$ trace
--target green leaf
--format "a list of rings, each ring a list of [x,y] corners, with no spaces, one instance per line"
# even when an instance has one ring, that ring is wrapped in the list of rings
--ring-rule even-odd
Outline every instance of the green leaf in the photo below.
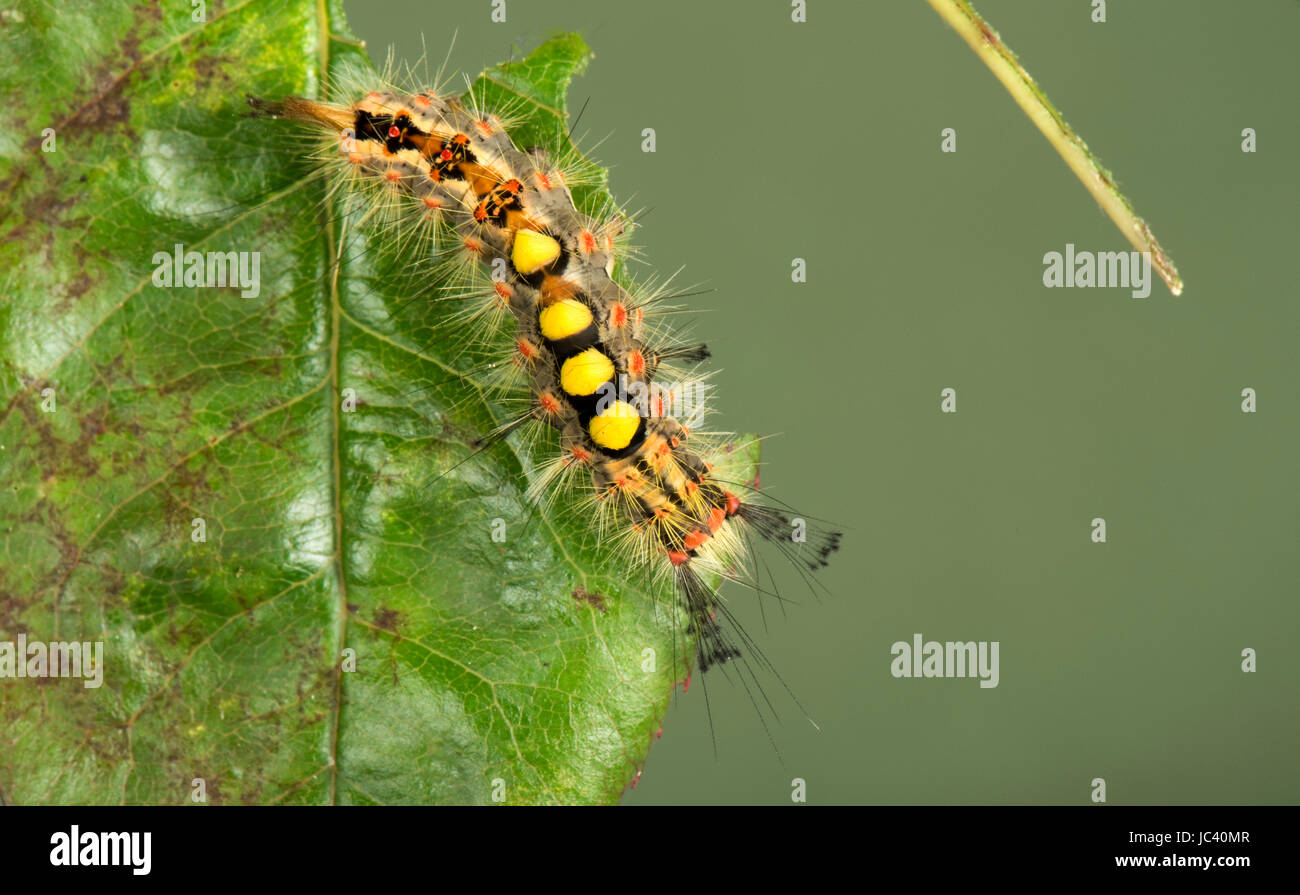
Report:
[[[246,117],[245,95],[314,94],[345,66],[369,66],[336,5],[225,3],[195,23],[186,5],[115,2],[80,8],[26,2],[0,21],[8,51],[0,61],[0,82],[8,86],[0,131],[1,265],[0,339],[0,641],[103,641],[103,686],[66,678],[0,678],[0,801],[19,803],[191,803],[197,777],[213,803],[444,803],[613,801],[637,775],[674,687],[688,667],[673,595],[598,541],[576,494],[539,509],[522,500],[529,454],[556,450],[548,435],[533,446],[518,436],[470,460],[470,442],[504,419],[463,345],[469,333],[446,328],[426,267],[343,219],[318,180],[304,180],[306,144],[286,123]],[[475,92],[521,115],[518,143],[566,149],[565,87],[591,54],[575,35],[548,41],[524,61],[486,71]],[[260,252],[260,290],[154,286],[155,256],[179,245],[197,252]],[[578,200],[607,204],[602,172]],[[754,452],[742,450],[731,475],[752,477]],[[339,671],[344,650],[355,651],[356,671]],[[54,152],[41,147],[45,127],[54,128]],[[345,388],[355,392],[355,412],[342,410]],[[656,651],[656,671],[643,671],[646,650]],[[494,519],[505,525],[505,541],[492,541]],[[328,261],[345,245],[336,277]],[[428,291],[411,295],[412,274]]]

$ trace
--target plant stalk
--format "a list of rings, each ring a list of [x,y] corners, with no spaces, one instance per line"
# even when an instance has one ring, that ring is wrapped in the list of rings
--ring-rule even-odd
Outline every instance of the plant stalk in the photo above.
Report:
[[[1146,222],[1137,215],[1131,203],[1118,188],[1113,178],[1079,136],[1072,130],[1035,81],[987,22],[973,8],[967,0],[927,0],[930,4],[963,38],[1000,81],[1017,103],[1049,141],[1115,224],[1138,251],[1150,253],[1152,263],[1174,296],[1182,294],[1183,283],[1171,258],[1165,253]]]

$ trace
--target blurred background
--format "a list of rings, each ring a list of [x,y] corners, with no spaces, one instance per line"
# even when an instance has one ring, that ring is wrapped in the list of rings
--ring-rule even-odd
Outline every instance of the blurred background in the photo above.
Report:
[[[1125,240],[984,65],[925,2],[808,3],[807,23],[792,24],[789,3],[574,0],[507,0],[507,22],[492,23],[490,3],[346,0],[350,23],[380,65],[390,45],[407,61],[427,51],[436,69],[456,33],[447,68],[472,74],[567,30],[581,33],[596,55],[569,95],[580,145],[611,170],[612,194],[627,207],[649,209],[635,235],[651,271],[716,290],[694,297],[694,331],[714,349],[718,429],[765,432],[763,489],[846,530],[842,549],[822,578],[832,595],[818,600],[790,573],[781,578],[786,611],[733,587],[730,603],[821,729],[813,729],[775,678],[764,683],[779,716],[768,738],[744,689],[715,672],[707,679],[716,755],[702,691],[677,696],[630,803],[787,803],[799,777],[811,803],[1087,803],[1100,776],[1110,803],[1293,803],[1300,800],[1297,511],[1296,216],[1300,5],[1291,0],[1110,2],[1102,24],[1085,1],[980,0],[978,7],[1108,168],[1179,266],[1187,289],[1176,299],[1157,278],[1144,300],[1123,289],[1045,289],[1043,255],[1053,250],[1128,251]],[[974,679],[894,679],[890,644],[924,639],[1000,642],[1000,685],[983,690]],[[940,413],[942,389],[956,389],[957,413]],[[807,259],[807,283],[790,282],[794,257]],[[1107,543],[1092,543],[1092,518],[1106,519]],[[1258,152],[1242,153],[1242,129],[1256,129]],[[940,152],[942,129],[956,130],[957,152]],[[1258,412],[1242,413],[1242,389],[1256,390]],[[644,127],[656,129],[657,152],[640,151]],[[1258,671],[1242,673],[1242,650],[1257,651]]]

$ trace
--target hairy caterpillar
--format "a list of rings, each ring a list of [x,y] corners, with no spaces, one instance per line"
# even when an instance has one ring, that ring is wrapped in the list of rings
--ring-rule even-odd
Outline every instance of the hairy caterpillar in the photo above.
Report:
[[[341,194],[353,200],[362,219],[398,236],[416,265],[435,264],[453,299],[465,303],[461,323],[481,344],[509,331],[510,361],[491,365],[500,396],[522,395],[527,406],[479,442],[487,446],[528,424],[559,432],[560,452],[531,481],[527,496],[541,503],[565,486],[589,487],[594,528],[626,548],[656,574],[671,576],[697,642],[697,661],[701,671],[756,650],[737,625],[735,637],[717,621],[730,617],[708,580],[744,577],[751,533],[775,543],[807,570],[818,569],[839,544],[838,532],[814,530],[805,537],[785,511],[755,499],[751,488],[715,476],[711,459],[717,447],[672,415],[679,396],[657,387],[677,365],[698,363],[709,356],[706,346],[679,342],[667,330],[652,332],[645,312],[655,296],[636,296],[612,277],[624,227],[619,215],[593,216],[577,209],[569,187],[577,174],[572,164],[514,144],[509,109],[487,111],[473,94],[452,99],[436,89],[412,91],[372,84],[337,90],[338,103],[289,96],[279,101],[249,98],[255,113],[306,124],[322,137],[314,156],[330,183],[330,195]],[[448,298],[416,293],[410,300]],[[584,470],[592,485],[578,485]]]

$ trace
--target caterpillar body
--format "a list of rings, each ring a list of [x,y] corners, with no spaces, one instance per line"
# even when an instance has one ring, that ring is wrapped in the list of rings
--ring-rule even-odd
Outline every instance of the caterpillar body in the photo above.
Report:
[[[717,477],[709,458],[715,448],[671,414],[672,395],[654,390],[658,373],[708,358],[708,348],[648,335],[644,298],[639,299],[612,278],[624,225],[617,215],[601,222],[576,208],[565,169],[542,152],[521,150],[511,139],[508,111],[486,112],[473,100],[448,97],[435,90],[412,92],[389,88],[355,93],[352,102],[324,102],[293,96],[277,101],[248,98],[256,115],[287,118],[316,130],[323,140],[317,157],[335,190],[354,197],[367,217],[377,216],[403,233],[429,237],[414,241],[453,268],[490,269],[491,285],[472,296],[480,303],[469,312],[479,326],[513,325],[513,354],[504,388],[522,378],[527,394],[520,414],[483,439],[486,445],[531,422],[559,431],[560,454],[532,480],[527,496],[539,502],[582,470],[590,472],[590,504],[600,532],[611,532],[657,574],[671,576],[696,640],[700,671],[742,655],[734,636],[717,621],[732,618],[708,580],[744,578],[750,533],[774,542],[806,571],[822,567],[839,543],[839,532],[815,530],[794,539],[791,515],[754,497],[753,489]],[[761,656],[741,628],[734,627],[747,652]]]

